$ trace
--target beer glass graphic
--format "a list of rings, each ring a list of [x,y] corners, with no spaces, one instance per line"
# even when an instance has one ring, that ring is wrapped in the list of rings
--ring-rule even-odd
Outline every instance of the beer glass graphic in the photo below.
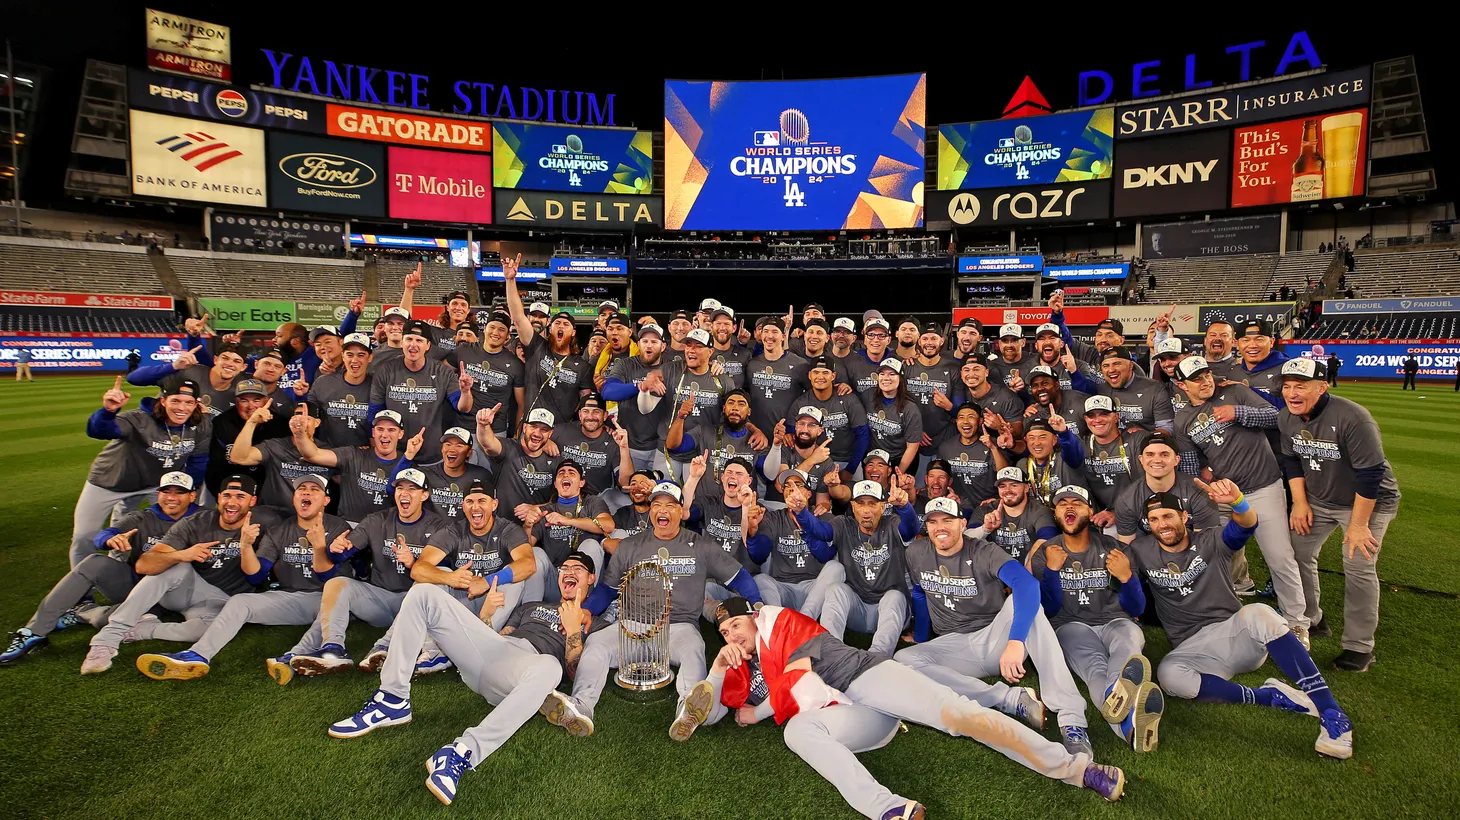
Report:
[[[1324,198],[1338,198],[1353,196],[1363,127],[1363,114],[1358,111],[1324,117],[1321,123],[1322,139]]]

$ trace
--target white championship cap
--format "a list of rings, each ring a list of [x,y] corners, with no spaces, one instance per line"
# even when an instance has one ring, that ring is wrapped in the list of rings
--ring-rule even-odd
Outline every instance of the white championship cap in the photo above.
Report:
[[[1009,323],[1005,324],[1000,327],[999,335],[1000,339],[1009,337],[1022,338],[1023,334],[1021,325]]]
[[[852,495],[853,500],[864,497],[872,497],[879,501],[885,500],[885,493],[881,484],[877,482],[865,480],[855,483]]]
[[[928,502],[925,508],[925,517],[930,518],[936,514],[940,514],[955,518],[961,517],[962,513],[957,502],[950,498],[946,497],[939,497],[933,499]]]
[[[544,408],[535,408],[527,416],[526,423],[531,424],[538,424],[546,426],[550,428],[554,425],[555,418],[551,411]]]

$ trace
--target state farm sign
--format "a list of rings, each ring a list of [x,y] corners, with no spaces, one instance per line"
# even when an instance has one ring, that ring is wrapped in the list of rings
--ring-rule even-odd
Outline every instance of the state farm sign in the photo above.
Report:
[[[492,158],[488,156],[397,147],[390,147],[388,161],[390,178],[389,211],[390,218],[467,223],[490,224],[492,207]]]

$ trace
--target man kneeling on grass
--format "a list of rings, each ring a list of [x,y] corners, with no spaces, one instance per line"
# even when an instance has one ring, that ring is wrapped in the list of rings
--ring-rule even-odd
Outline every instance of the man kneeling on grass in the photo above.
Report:
[[[465,684],[495,706],[482,722],[434,753],[428,761],[427,787],[444,805],[453,803],[461,776],[503,745],[549,699],[567,700],[554,690],[564,675],[575,677],[586,637],[608,625],[607,619],[592,616],[581,604],[596,580],[593,558],[575,550],[558,567],[557,584],[561,602],[555,605],[537,602],[520,605],[499,634],[490,625],[494,613],[506,602],[494,579],[477,618],[441,585],[415,584],[406,594],[395,620],[393,646],[382,666],[380,687],[356,714],[329,726],[330,737],[356,738],[382,727],[411,723],[410,684],[417,656],[429,638],[459,669]]]

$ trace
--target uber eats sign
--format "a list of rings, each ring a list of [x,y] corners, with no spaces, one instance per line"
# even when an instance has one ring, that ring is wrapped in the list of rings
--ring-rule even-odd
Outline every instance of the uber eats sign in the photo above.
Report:
[[[235,300],[202,299],[203,308],[210,314],[209,325],[218,330],[257,330],[274,329],[278,324],[295,321],[295,303],[291,301]]]

